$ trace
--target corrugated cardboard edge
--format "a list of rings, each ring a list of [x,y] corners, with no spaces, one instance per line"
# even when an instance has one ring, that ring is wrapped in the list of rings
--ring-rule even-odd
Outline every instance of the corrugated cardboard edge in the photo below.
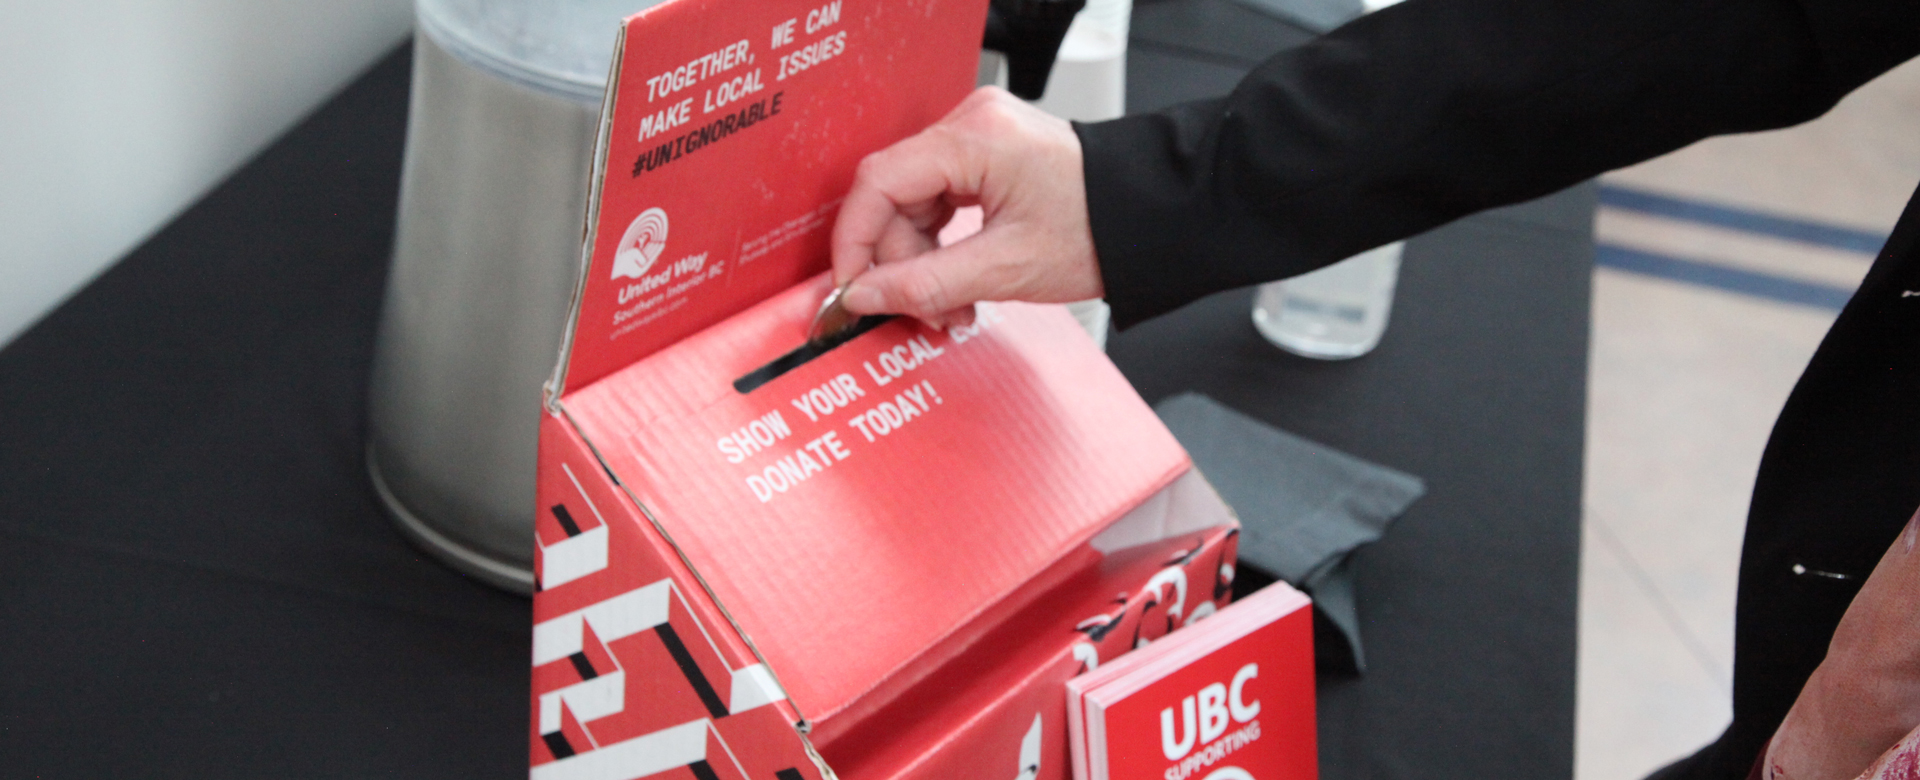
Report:
[[[1179,489],[1181,483],[1190,480],[1192,485],[1211,498],[1211,503],[1219,506],[1223,512],[1224,523],[1176,527],[1163,527],[1153,536],[1141,535],[1129,528],[1122,528],[1127,517],[1146,505],[1145,500],[1101,530],[1086,543],[1102,555],[1110,555],[1120,550],[1157,541],[1177,535],[1217,527],[1229,527],[1237,532],[1244,527],[1237,513],[1218,491],[1196,463],[1166,486],[1148,497],[1147,502],[1165,495],[1170,503],[1176,496],[1170,492]],[[1169,506],[1162,510],[1170,515],[1175,507]]]
[[[597,238],[597,229],[616,99],[618,94],[629,20],[623,20],[617,34],[607,86],[603,99],[595,146],[594,161],[590,169],[589,186],[576,281],[553,372],[543,387],[544,402],[550,412],[563,415],[558,401],[564,393],[566,380]]]

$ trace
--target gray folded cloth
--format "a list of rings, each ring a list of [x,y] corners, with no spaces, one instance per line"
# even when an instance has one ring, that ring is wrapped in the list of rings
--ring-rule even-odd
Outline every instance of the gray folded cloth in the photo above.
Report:
[[[1325,33],[1363,14],[1364,8],[1360,0],[1236,0],[1239,4],[1303,27],[1314,33]]]
[[[1350,659],[1328,659],[1336,667],[1350,666],[1355,673],[1365,669],[1348,556],[1357,547],[1378,539],[1390,523],[1426,491],[1421,478],[1381,466],[1285,432],[1192,392],[1162,400],[1155,410],[1191,456],[1195,464],[1236,513],[1242,524],[1238,558],[1314,595],[1316,610],[1343,636]]]

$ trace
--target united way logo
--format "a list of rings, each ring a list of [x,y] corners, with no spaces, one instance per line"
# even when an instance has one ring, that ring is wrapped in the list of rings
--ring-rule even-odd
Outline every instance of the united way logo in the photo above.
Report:
[[[664,250],[669,226],[667,214],[662,208],[654,207],[644,211],[636,217],[626,230],[615,252],[612,270],[612,279],[618,279],[623,277],[636,278],[643,277]]]

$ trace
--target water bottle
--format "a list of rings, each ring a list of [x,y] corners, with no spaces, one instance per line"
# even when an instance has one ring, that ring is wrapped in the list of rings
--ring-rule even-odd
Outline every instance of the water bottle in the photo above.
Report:
[[[1389,319],[1404,242],[1395,242],[1300,276],[1260,286],[1251,315],[1257,330],[1271,343],[1301,356],[1333,360],[1354,358],[1368,353],[1379,343]]]
[[[1360,357],[1376,347],[1388,323],[1404,242],[1391,243],[1306,274],[1260,286],[1251,314],[1256,328],[1270,342],[1290,352],[1317,359],[1336,360]],[[1370,13],[1395,4],[1400,0],[1362,0],[1362,13]]]

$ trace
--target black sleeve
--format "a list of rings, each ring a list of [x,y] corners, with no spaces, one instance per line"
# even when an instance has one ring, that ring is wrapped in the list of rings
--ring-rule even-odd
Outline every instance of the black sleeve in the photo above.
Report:
[[[1211,292],[1295,275],[1485,208],[1526,200],[1715,134],[1776,128],[1812,119],[1864,82],[1920,52],[1920,0],[1409,0],[1269,59],[1245,78],[1228,97],[1076,128],[1083,144],[1089,211],[1108,298],[1121,327],[1155,316]]]

